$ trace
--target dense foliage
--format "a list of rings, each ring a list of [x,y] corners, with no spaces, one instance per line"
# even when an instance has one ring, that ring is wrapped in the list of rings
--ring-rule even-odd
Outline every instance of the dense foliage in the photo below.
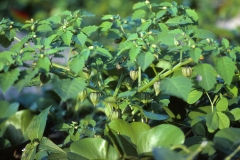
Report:
[[[4,18],[0,23],[0,44],[10,49],[0,53],[0,86],[3,93],[11,92],[14,87],[20,92],[27,87],[43,89],[41,94],[28,93],[22,94],[13,101],[1,100],[0,145],[2,151],[15,155],[19,149],[23,149],[22,159],[117,159],[200,159],[204,158],[217,159],[225,157],[229,159],[238,157],[240,133],[239,125],[240,115],[238,88],[239,78],[239,65],[240,47],[231,46],[228,40],[224,38],[218,41],[213,33],[198,27],[198,15],[194,10],[173,2],[152,3],[147,1],[136,3],[133,7],[133,14],[129,17],[123,18],[118,15],[103,15],[100,24],[89,24],[88,19],[95,17],[91,13],[81,10],[72,12],[66,11],[58,15],[42,20],[29,20],[22,24]],[[25,35],[17,39],[19,31]],[[5,154],[1,157],[7,158],[9,154]]]

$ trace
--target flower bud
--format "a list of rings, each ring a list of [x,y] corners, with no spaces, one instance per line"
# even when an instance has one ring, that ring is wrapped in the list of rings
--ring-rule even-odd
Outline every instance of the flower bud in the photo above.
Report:
[[[90,92],[90,97],[89,97],[94,106],[96,106],[97,102],[98,104],[99,98],[101,95],[101,93],[97,92],[92,92],[91,94]]]

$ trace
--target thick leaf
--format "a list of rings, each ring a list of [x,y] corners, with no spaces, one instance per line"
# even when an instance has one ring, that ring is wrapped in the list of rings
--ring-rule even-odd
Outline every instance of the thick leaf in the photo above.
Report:
[[[187,100],[188,105],[189,104],[192,104],[196,102],[200,99],[203,94],[204,93],[200,90],[195,89],[197,90],[192,90],[189,94]]]
[[[30,140],[33,141],[35,139],[41,140],[43,136],[43,134],[45,127],[47,119],[48,113],[50,109],[50,107],[49,107],[45,109],[44,109],[39,115],[32,120],[27,129],[27,134]]]
[[[42,57],[44,58],[39,58],[36,65],[37,65],[38,69],[39,68],[46,73],[48,73],[50,69],[51,62],[49,58],[47,57]]]
[[[223,97],[217,102],[216,107],[217,111],[226,111],[228,108],[228,102],[227,98]]]
[[[208,91],[212,89],[216,83],[216,77],[214,76],[214,72],[215,72],[212,66],[208,64],[200,64],[196,66],[195,65],[194,71],[199,75],[197,76],[201,76],[201,79],[198,80],[200,86],[206,91]]]
[[[32,119],[33,119],[34,115],[30,110],[22,110],[17,112],[10,117],[0,125],[1,130],[0,131],[0,137],[2,137],[10,141],[11,143],[11,145],[16,145],[20,144],[24,142],[28,139],[26,135],[26,131],[28,126]]]
[[[215,147],[220,150],[228,154],[228,155],[234,151],[234,150],[238,148],[240,144],[239,139],[240,141],[240,129],[238,128],[226,128],[217,132],[214,137],[213,142]],[[239,152],[235,155],[238,157],[240,156]]]
[[[98,26],[92,25],[94,26],[87,26],[81,29],[83,30],[80,30],[89,36],[93,33],[98,29]]]
[[[76,79],[65,79],[58,81],[57,82],[53,84],[54,88],[54,91],[60,96],[63,101],[65,101],[71,98],[75,98],[78,94],[80,91],[84,90],[87,85],[87,84],[83,79],[79,78],[74,78]]]
[[[192,84],[190,79],[182,76],[177,76],[175,77],[167,78],[162,80],[161,82],[160,89],[162,93],[167,94],[174,96],[175,96],[184,100],[185,101],[187,101],[188,95],[192,87]]]
[[[170,148],[160,147],[156,147],[158,148],[154,148],[153,151],[153,155],[155,160],[175,160],[173,159],[179,160],[183,160],[187,159],[180,154],[174,151],[169,149]]]
[[[153,61],[154,59],[154,55],[150,52],[145,52],[147,53],[141,52],[142,53],[138,54],[137,58],[137,62],[141,67],[143,71],[145,71]]]
[[[137,144],[138,141],[144,132],[149,130],[151,128],[147,124],[139,122],[134,122],[129,124],[129,123],[125,121],[120,119],[115,119],[117,120],[112,120],[109,125],[110,128],[124,136],[128,137],[128,138],[132,143]]]
[[[183,144],[185,137],[183,132],[177,127],[173,125],[167,124],[163,124],[154,127],[151,129],[143,133],[142,135],[139,139],[137,145],[137,150],[139,154],[152,152],[152,150],[156,147],[170,147],[174,145]]]
[[[88,159],[112,159],[112,160],[120,158],[118,156],[118,155],[117,151],[105,140],[100,138],[84,138],[86,139],[79,140],[72,143],[70,147],[71,152],[73,152],[80,155],[81,156]]]
[[[70,46],[70,44],[72,40],[73,33],[70,31],[65,31],[67,32],[63,33],[61,37],[63,41],[66,45]]]
[[[226,84],[230,85],[232,81],[234,74],[234,72],[236,68],[233,61],[232,62],[231,58],[224,56],[226,57],[221,57],[217,58],[216,62],[215,63],[217,72],[218,72],[221,77],[222,78],[223,78]]]
[[[217,129],[219,129],[217,128],[221,129],[229,127],[230,123],[229,119],[224,113],[220,112],[213,112],[215,113],[211,113],[206,116],[206,124],[209,132],[212,133]]]
[[[18,102],[14,102],[10,104],[6,101],[0,100],[0,107],[1,105],[0,110],[0,124],[9,117],[16,113],[18,110],[19,104]]]
[[[40,142],[39,146],[39,150],[44,151],[45,151],[53,153],[64,153],[66,154],[63,150],[50,140],[47,138],[45,137],[44,136]]]
[[[20,76],[20,72],[19,68],[16,68],[16,69],[0,74],[0,86],[3,92],[3,93],[7,93],[6,92],[14,83],[18,78],[19,74]]]

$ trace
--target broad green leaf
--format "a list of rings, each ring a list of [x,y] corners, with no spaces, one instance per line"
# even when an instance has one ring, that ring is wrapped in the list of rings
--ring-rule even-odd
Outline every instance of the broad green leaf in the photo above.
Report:
[[[143,113],[143,115],[147,117],[148,119],[155,120],[165,120],[169,118],[169,116],[165,114],[160,114],[156,113],[148,112],[144,110]]]
[[[163,106],[164,111],[168,114],[170,118],[175,118],[175,117],[174,113],[168,108],[169,107]]]
[[[120,95],[119,93],[117,97],[120,98],[124,98],[129,97],[133,95],[138,91],[134,90],[128,90],[130,91],[121,92]]]
[[[51,62],[49,58],[45,56],[46,57],[40,58],[38,60],[36,66],[41,70],[46,73],[48,73],[50,69]]]
[[[161,82],[160,89],[163,94],[167,94],[170,95],[175,96],[184,100],[185,101],[187,101],[188,95],[192,87],[192,84],[190,79],[182,76],[174,76],[176,77],[167,78],[162,80]]]
[[[37,145],[32,144],[34,143],[30,143],[25,146],[27,147],[25,147],[22,155],[21,160],[35,160],[36,151],[37,149]]]
[[[196,102],[200,99],[203,94],[204,93],[200,90],[195,89],[197,90],[192,90],[189,94],[187,100],[188,105],[189,104],[192,104]]]
[[[16,35],[16,31],[12,29],[11,30],[7,30],[5,31],[5,35],[8,39],[10,42]]]
[[[156,64],[155,68],[156,67],[161,68],[167,70],[171,69],[172,67],[171,63],[169,61],[161,60]]]
[[[0,35],[0,44],[4,47],[6,48],[9,47],[13,40],[14,39],[8,40],[8,38],[4,35]],[[0,69],[1,71],[1,67]]]
[[[234,117],[235,122],[236,121],[240,120],[240,108],[235,108],[231,110],[230,112]]]
[[[199,82],[198,84],[206,91],[208,91],[212,89],[216,83],[216,77],[214,76],[214,72],[215,72],[212,66],[208,64],[198,64],[198,65],[194,67],[194,71],[199,75],[197,76],[201,76],[201,79],[197,81]]]
[[[4,138],[10,141],[11,143],[11,145],[17,145],[22,143],[28,140],[26,133],[27,129],[28,126],[32,119],[33,119],[34,115],[30,110],[21,110],[10,116],[7,120],[0,124],[0,129],[1,127],[0,133],[0,137]]]
[[[0,107],[1,105],[0,110],[0,124],[5,120],[14,114],[18,111],[19,104],[18,102],[14,102],[10,104],[6,101],[0,100]]]
[[[177,16],[178,9],[176,8],[178,7],[172,6],[168,9],[168,12],[173,16]]]
[[[181,16],[176,16],[178,17],[171,18],[168,20],[166,22],[167,25],[170,26],[182,25],[186,24],[193,23],[191,19],[187,17]]]
[[[129,140],[136,145],[138,141],[144,132],[149,130],[151,128],[147,124],[139,122],[135,122],[129,123],[125,121],[120,119],[115,119],[117,120],[112,120],[109,124],[109,126],[110,128],[124,136],[128,137]]]
[[[229,41],[227,39],[223,38],[222,39],[221,43],[224,48],[228,48],[229,46]]]
[[[203,124],[201,123],[196,123],[196,124],[192,126],[192,130],[194,134],[195,135],[199,136],[206,137],[206,133],[207,133]]]
[[[97,51],[97,53],[103,56],[110,58],[112,58],[112,54],[106,49],[105,48],[97,47],[95,51]]]
[[[80,30],[89,36],[93,33],[98,29],[98,26],[92,25],[94,26],[87,26],[81,29],[83,30]]]
[[[223,97],[217,102],[216,107],[217,111],[226,111],[228,108],[228,102],[227,98]]]
[[[80,32],[77,36],[77,38],[81,45],[84,46],[87,39],[87,36],[85,34],[81,33]]]
[[[143,71],[144,71],[149,67],[152,62],[153,62],[154,58],[153,54],[150,52],[145,52],[147,53],[142,52],[140,53],[139,53],[137,57],[137,61],[138,65],[140,65]]]
[[[44,136],[40,142],[39,146],[39,150],[44,151],[45,151],[53,153],[65,153],[62,149],[50,140],[47,138],[45,137]]]
[[[187,15],[193,19],[194,21],[198,21],[198,15],[194,10],[190,9],[186,9],[186,11]]]
[[[135,3],[133,6],[133,10],[141,8],[147,5],[143,2],[137,2],[139,3]]]
[[[14,83],[18,78],[19,74],[20,76],[20,72],[19,68],[16,68],[16,69],[0,74],[0,86],[3,92],[3,93],[7,93],[6,92]]]
[[[173,125],[167,124],[163,124],[156,126],[147,131],[145,131],[139,139],[137,144],[137,148],[138,154],[153,152],[151,151],[156,147],[170,147],[174,145],[183,144],[185,137],[183,132],[177,127]]]
[[[141,19],[139,18],[144,18],[144,17],[146,13],[146,11],[144,10],[140,10],[142,9],[134,11],[134,13],[132,15],[132,20]]]
[[[81,90],[82,91],[87,85],[87,84],[83,79],[79,78],[74,78],[76,79],[65,79],[58,81],[57,82],[53,84],[54,90],[61,98],[64,102],[65,101],[71,98],[75,98]]]
[[[216,62],[215,63],[217,72],[218,72],[221,77],[222,78],[223,78],[226,84],[230,85],[232,81],[234,74],[235,68],[236,68],[233,61],[228,57],[224,56],[225,57],[221,57],[217,58]]]
[[[194,35],[194,37],[202,39],[211,38],[215,38],[215,36],[212,32],[202,29],[197,29],[197,30]]]
[[[67,156],[68,160],[89,160],[89,159],[82,156],[76,153],[71,152],[67,152]],[[55,160],[54,158],[53,160]]]
[[[46,124],[48,113],[50,109],[50,107],[49,107],[45,109],[44,109],[39,115],[32,120],[27,129],[27,131],[26,131],[28,136],[31,141],[33,141],[35,139],[41,140],[42,139]]]
[[[230,123],[229,119],[224,113],[220,112],[213,112],[215,113],[211,113],[206,116],[206,124],[209,132],[212,133],[217,129],[219,129],[217,128],[221,129],[229,127]]]
[[[105,15],[100,19],[105,20],[109,20],[113,19],[113,15]]]
[[[238,128],[234,128],[230,127],[232,128],[226,128],[221,130],[216,133],[213,139],[213,142],[215,147],[228,155],[232,153],[238,148],[240,144],[239,139],[240,141],[240,129]],[[234,155],[238,157],[240,156],[239,152]]]
[[[129,56],[132,63],[133,62],[137,59],[136,58],[140,52],[141,50],[141,48],[139,47],[135,47],[137,46],[133,45],[129,52]]]
[[[103,32],[104,32],[109,30],[109,28],[110,30],[113,24],[113,22],[110,22],[106,21],[102,23],[99,27],[103,28],[100,30]]]
[[[194,61],[194,62],[198,63],[200,57],[202,53],[202,50],[200,48],[196,48],[193,50],[191,50],[189,54],[190,54],[190,56]]]
[[[86,138],[79,140],[72,143],[70,147],[70,151],[79,155],[85,158],[90,159],[108,159],[110,160],[119,159],[118,153],[113,146],[112,146],[105,140],[101,138]]]
[[[173,5],[169,2],[161,2],[159,5],[159,6],[164,7],[171,7]]]
[[[72,40],[73,33],[70,31],[65,31],[67,32],[63,33],[61,37],[63,41],[66,45],[70,46],[70,44]]]
[[[53,16],[48,18],[47,20],[52,22],[56,24],[60,24],[61,22],[61,17],[57,15],[58,16]]]
[[[182,155],[174,151],[169,149],[170,148],[160,147],[156,147],[158,148],[154,148],[153,151],[153,155],[155,160],[175,160],[173,159],[180,160],[185,160],[186,158]]]
[[[43,25],[39,25],[37,28],[37,31],[40,32],[45,32],[52,31],[52,28],[47,24],[41,24]]]
[[[232,96],[233,97],[237,97],[238,95],[238,87],[234,85],[229,85],[231,86],[227,85],[226,88],[228,91]]]
[[[86,49],[85,49],[83,50],[82,50],[80,54],[76,56],[69,62],[69,66],[72,71],[76,73],[79,73],[85,65],[85,62],[88,58],[90,54],[90,51]]]
[[[63,152],[64,153],[58,153],[60,152],[56,153],[52,153],[49,155],[48,155],[47,159],[50,160],[70,160],[67,154],[68,153]],[[79,160],[77,158],[79,157],[75,157],[77,159],[75,160]],[[80,160],[84,160],[86,159],[82,159]],[[69,153],[71,152],[67,152]]]
[[[145,22],[140,25],[141,26],[137,28],[137,31],[144,31],[148,30],[148,29],[152,23],[152,22],[153,21],[149,20]]]
[[[0,55],[0,72],[2,70],[4,66],[10,66],[8,65],[12,64],[13,61],[12,56],[13,52],[9,51],[3,51],[5,52],[1,52]]]
[[[195,109],[188,114],[188,117],[193,120],[194,119],[198,117],[204,117],[209,113],[211,113],[211,106],[202,106],[204,107],[199,107]]]

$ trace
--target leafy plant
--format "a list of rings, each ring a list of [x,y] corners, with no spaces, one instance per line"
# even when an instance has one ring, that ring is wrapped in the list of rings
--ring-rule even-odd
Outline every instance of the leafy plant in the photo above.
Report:
[[[130,17],[122,18],[118,15],[103,15],[101,24],[93,24],[87,25],[87,19],[95,16],[85,11],[79,10],[73,12],[67,11],[44,20],[30,20],[23,24],[16,23],[4,18],[0,23],[1,44],[6,47],[14,41],[9,50],[0,53],[0,83],[1,89],[5,94],[12,85],[19,91],[28,86],[49,87],[44,93],[48,94],[56,102],[48,101],[52,106],[35,103],[31,104],[21,103],[27,110],[18,111],[17,102],[9,103],[2,100],[3,106],[1,118],[1,134],[6,135],[13,113],[28,112],[33,118],[33,111],[43,110],[36,118],[28,120],[21,129],[24,134],[20,143],[31,140],[25,147],[21,159],[41,159],[45,157],[51,159],[172,159],[173,155],[179,159],[194,159],[201,156],[216,159],[224,155],[228,159],[238,155],[239,147],[237,136],[231,137],[239,132],[239,128],[238,85],[239,79],[238,62],[240,48],[231,46],[228,40],[223,38],[220,42],[215,39],[215,35],[209,31],[198,28],[198,16],[194,10],[173,2],[152,3],[146,1],[136,3],[133,7],[133,13]],[[44,135],[45,128],[49,111],[51,116],[50,121],[56,125],[53,129],[58,132],[63,132],[67,133],[63,142],[56,144]],[[15,144],[10,137],[3,137],[1,148],[6,148]],[[18,31],[27,33],[24,37],[18,38],[16,36]],[[65,64],[57,63],[59,59],[66,60]],[[14,121],[13,126],[19,123]]]

